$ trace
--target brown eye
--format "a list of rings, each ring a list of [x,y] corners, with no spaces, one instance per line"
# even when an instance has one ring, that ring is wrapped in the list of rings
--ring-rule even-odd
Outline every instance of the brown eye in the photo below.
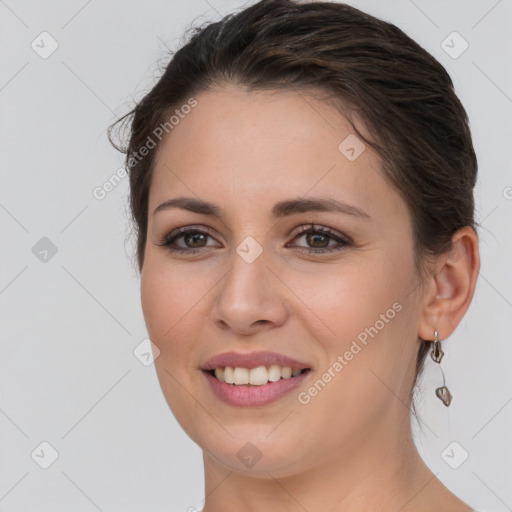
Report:
[[[330,237],[322,233],[308,233],[305,235],[307,243],[316,248],[324,248],[328,246],[330,241]]]
[[[322,253],[340,250],[347,246],[351,245],[351,241],[347,238],[330,230],[330,229],[322,227],[316,227],[312,225],[311,226],[302,228],[294,238],[294,240],[303,237],[308,245],[308,247],[300,246],[296,246],[300,251],[308,253]],[[333,241],[338,243],[331,244]]]
[[[206,242],[206,237],[209,236],[201,232],[188,232],[181,236],[183,236],[184,243],[188,246],[193,248],[200,247],[204,246],[202,242]]]
[[[211,247],[211,245],[207,245],[208,238],[212,238],[208,231],[199,230],[194,228],[187,227],[185,228],[180,228],[172,232],[163,239],[158,242],[157,245],[167,247],[167,249],[173,252],[190,253],[195,253],[206,247]],[[184,245],[177,244],[177,241],[182,240]]]

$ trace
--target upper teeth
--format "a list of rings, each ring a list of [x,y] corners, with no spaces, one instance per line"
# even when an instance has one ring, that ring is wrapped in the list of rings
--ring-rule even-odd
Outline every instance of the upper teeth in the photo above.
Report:
[[[290,367],[282,367],[278,365],[270,365],[269,367],[261,366],[251,369],[240,367],[232,367],[228,366],[224,368],[219,367],[214,370],[215,375],[217,379],[228,384],[243,385],[251,384],[252,385],[263,385],[270,381],[279,381],[281,378],[286,379],[301,373],[301,369],[293,369]]]

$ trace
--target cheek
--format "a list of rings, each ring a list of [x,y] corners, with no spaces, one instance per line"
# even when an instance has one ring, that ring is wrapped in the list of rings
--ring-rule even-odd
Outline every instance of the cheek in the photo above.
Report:
[[[194,286],[186,287],[183,279],[175,272],[152,269],[148,266],[141,279],[141,303],[147,331],[150,339],[158,348],[160,352],[154,362],[156,371],[165,396],[172,410],[179,407],[174,397],[180,396],[175,379],[182,383],[190,369],[186,363],[192,361],[188,354],[189,339],[194,338],[193,327],[190,323],[190,309],[197,300],[193,301],[188,291]]]
[[[166,282],[155,273],[150,270],[146,270],[141,278],[141,304],[144,318],[148,332],[152,341],[162,350],[163,348],[161,341],[166,330],[169,329],[169,325],[164,325],[166,316],[165,311],[174,311],[172,300],[172,295],[169,294],[169,290]],[[172,318],[167,317],[170,322]]]
[[[211,306],[211,292],[217,281],[213,272],[204,270],[201,272],[191,264],[179,265],[156,257],[149,261],[141,277],[141,303],[147,331],[151,340],[160,349],[160,356],[154,361],[159,378],[166,383],[165,388],[176,388],[174,396],[180,394],[179,387],[172,377],[176,378],[182,385],[194,386],[199,374],[197,355],[198,344],[204,344],[206,319],[209,315]]]
[[[163,394],[176,419],[188,431],[190,418],[202,411],[196,409],[196,401],[190,399],[189,393],[195,395],[193,378],[199,371],[196,366],[197,361],[191,356],[200,324],[195,316],[197,304],[204,293],[192,278],[164,264],[152,266],[148,265],[141,276],[141,303],[147,330],[150,338],[161,352],[154,362],[155,368]]]
[[[366,328],[380,320],[380,315],[391,309],[388,316],[394,316],[393,305],[406,295],[408,272],[404,262],[395,263],[392,258],[386,259],[369,258],[366,262],[354,258],[352,262],[347,259],[343,264],[328,270],[322,269],[316,273],[308,272],[295,273],[297,288],[304,303],[321,322],[318,327],[326,331],[326,340],[330,338],[335,345],[340,343],[340,340],[348,340],[354,338]]]
[[[190,276],[180,268],[162,262],[153,264],[149,262],[141,277],[141,305],[147,328],[151,335],[165,345],[165,339],[171,339],[181,323],[186,323],[186,319],[204,294],[200,281],[192,275]]]
[[[338,364],[332,372],[344,377],[334,380],[344,389],[330,398],[337,399],[342,396],[347,399],[365,394],[369,403],[379,395],[380,391],[387,392],[385,388],[370,370],[390,384],[403,378],[408,366],[408,358],[412,356],[415,349],[412,317],[413,311],[410,294],[412,287],[412,263],[406,255],[396,253],[395,257],[359,259],[347,260],[339,268],[301,278],[300,295],[313,314],[311,318],[318,327],[313,329],[311,335],[324,347],[326,371],[342,357],[343,370]],[[337,388],[336,383],[331,389]]]

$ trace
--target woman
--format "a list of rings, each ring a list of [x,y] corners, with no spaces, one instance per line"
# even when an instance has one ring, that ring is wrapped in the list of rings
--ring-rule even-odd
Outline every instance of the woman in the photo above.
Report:
[[[452,334],[471,304],[480,264],[473,195],[478,170],[466,113],[455,93],[450,77],[440,63],[396,27],[342,3],[263,0],[234,15],[196,30],[188,42],[174,55],[158,83],[123,120],[133,119],[125,157],[130,174],[131,206],[136,229],[143,314],[155,352],[155,364],[164,396],[182,429],[203,449],[205,474],[205,512],[289,510],[459,512],[473,510],[440,482],[421,459],[412,440],[410,418],[413,390],[427,356],[437,364],[442,358],[441,342]],[[435,392],[442,408],[455,399],[441,381]]]

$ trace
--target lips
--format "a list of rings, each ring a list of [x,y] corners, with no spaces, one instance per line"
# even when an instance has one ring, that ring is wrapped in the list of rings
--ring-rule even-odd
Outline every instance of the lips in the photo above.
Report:
[[[260,366],[278,365],[284,367],[290,367],[293,369],[312,369],[309,363],[300,361],[282,354],[270,351],[259,351],[257,352],[244,353],[240,352],[227,352],[216,355],[206,361],[201,367],[202,370],[209,371],[219,367],[239,367],[251,369]]]

